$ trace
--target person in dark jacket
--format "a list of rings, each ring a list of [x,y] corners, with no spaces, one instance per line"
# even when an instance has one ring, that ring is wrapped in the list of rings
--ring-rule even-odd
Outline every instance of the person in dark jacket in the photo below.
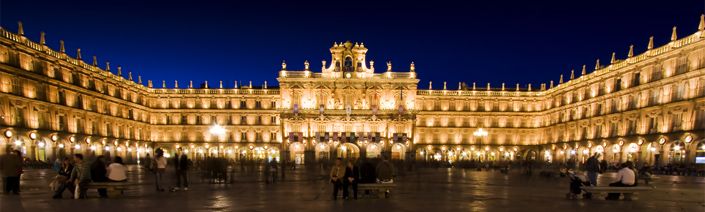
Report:
[[[4,193],[7,194],[11,193],[15,194],[19,194],[20,180],[20,176],[22,172],[22,157],[20,151],[13,151],[8,148],[6,154],[0,157],[0,175],[2,175],[4,184]]]
[[[368,159],[363,162],[360,168],[360,174],[361,178],[360,179],[360,183],[376,183],[376,172],[374,164]]]
[[[90,168],[91,178],[93,182],[108,182],[106,165],[105,158],[105,157],[101,155],[102,156],[98,156],[91,166]],[[97,189],[100,197],[103,198],[107,198],[107,190],[103,188],[99,189]]]
[[[595,153],[595,154],[587,159],[586,164],[586,168],[588,180],[589,181],[591,186],[596,186],[597,182],[598,172],[600,172],[601,168],[600,169],[599,159],[597,159],[601,156],[597,153]]]
[[[183,149],[181,147],[177,149],[177,152],[173,160],[175,161],[173,161],[175,168],[176,181],[176,185],[172,190],[172,191],[176,191],[181,190],[182,186],[184,191],[187,191],[189,185],[188,178],[189,160],[186,154],[183,153]]]
[[[345,199],[349,199],[349,195],[348,188],[352,186],[354,200],[355,199],[357,199],[358,187],[358,183],[360,175],[359,167],[352,161],[354,160],[349,160],[345,169],[345,172],[343,182],[343,198]]]

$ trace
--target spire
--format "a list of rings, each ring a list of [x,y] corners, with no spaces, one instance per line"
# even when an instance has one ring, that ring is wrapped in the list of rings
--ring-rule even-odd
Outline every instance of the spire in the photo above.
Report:
[[[599,58],[596,60],[595,69],[596,70],[600,68],[600,63]]]
[[[92,65],[97,67],[98,65],[97,58],[98,57],[94,55],[92,58],[93,60]]]
[[[553,88],[554,86],[554,81],[552,80],[550,80],[550,88]]]
[[[265,79],[263,87],[265,89],[267,89],[268,85],[267,86],[267,82]]]
[[[207,79],[204,83],[204,88],[208,89],[209,87],[208,86],[208,82]]]
[[[458,82],[458,90],[461,90],[462,88],[462,82]]]
[[[222,89],[223,87],[223,82],[221,79],[219,82],[219,88]]]
[[[581,77],[586,75],[586,65],[584,65],[582,66]]]
[[[653,49],[654,43],[654,37],[652,36],[650,36],[649,41],[647,45],[647,50],[649,50]]]
[[[61,53],[65,53],[65,48],[64,41],[62,40],[59,41],[60,45],[60,51]]]
[[[574,73],[574,69],[571,70],[570,80],[573,80],[575,76]]]
[[[473,82],[473,90],[476,90],[476,82]]]
[[[118,76],[122,76],[122,68],[123,67],[119,66],[117,68],[117,74]]]
[[[528,91],[531,91],[532,90],[532,86],[530,82],[528,85]]]
[[[142,80],[140,75],[138,75],[138,84],[142,84]]]
[[[174,83],[174,88],[179,88],[178,81],[179,80],[175,80]]]
[[[131,72],[132,71],[128,72],[128,78],[131,82],[133,80]]]
[[[17,34],[21,36],[25,36],[24,35],[23,23],[20,21],[18,21],[18,29]]]
[[[447,83],[448,82],[444,81],[443,86],[443,90],[447,90]]]
[[[148,87],[151,88],[153,87],[153,83],[152,80],[148,80]]]
[[[490,91],[490,86],[491,88],[489,81],[487,84],[487,91]]]
[[[81,50],[79,47],[77,50],[76,59],[81,60],[82,58],[81,54]]]
[[[502,86],[502,91],[505,91],[505,84],[503,81],[501,88]]]
[[[304,63],[304,67],[305,69],[303,70],[309,71],[310,69],[310,65],[308,60],[305,60]]]
[[[610,63],[610,64],[614,64],[616,61],[616,53],[614,52],[612,52]]]
[[[166,88],[166,84],[165,80],[162,80],[162,88]]]
[[[630,45],[628,53],[628,58],[629,58],[633,57],[634,51],[633,53],[634,48],[634,45]]]
[[[672,29],[671,41],[673,41],[677,40],[678,36],[677,38],[677,28],[675,25]]]
[[[282,70],[286,70],[287,65],[286,64],[285,60],[282,60],[281,66],[282,68]]]
[[[45,32],[41,31],[43,32],[40,32],[40,43],[41,45],[45,45],[46,43],[45,34],[46,36]]]
[[[518,82],[516,85],[516,91],[519,91],[520,89],[520,85]]]
[[[106,61],[106,66],[105,70],[109,72],[110,72],[110,62],[108,61]]]
[[[415,72],[415,63],[412,61],[410,65],[410,72]]]
[[[238,81],[234,81],[234,88],[237,89],[238,87]]]
[[[249,82],[249,87],[248,88],[252,89],[253,88],[251,79]]]
[[[563,78],[563,74],[561,74],[559,80],[559,84],[562,84],[564,82]]]
[[[698,28],[699,31],[704,31],[705,29],[705,14],[701,14],[699,23]],[[702,37],[702,34],[701,35]]]
[[[429,90],[432,90],[432,81],[429,81]]]
[[[193,83],[191,79],[189,82],[189,87],[187,88],[193,88]]]

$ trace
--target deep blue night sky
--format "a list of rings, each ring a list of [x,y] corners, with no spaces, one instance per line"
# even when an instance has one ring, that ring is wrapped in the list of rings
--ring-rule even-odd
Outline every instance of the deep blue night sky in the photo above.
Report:
[[[298,3],[260,0],[246,3],[223,1],[133,1],[119,0],[63,1],[3,0],[0,16],[2,27],[15,32],[18,19],[23,21],[26,35],[37,42],[40,31],[46,31],[48,44],[58,51],[58,39],[65,39],[68,54],[75,55],[75,48],[81,48],[84,60],[90,64],[92,55],[97,55],[101,66],[108,59],[114,67],[122,64],[123,70],[142,75],[143,81],[154,80],[157,88],[165,79],[170,88],[174,80],[179,80],[182,88],[192,79],[195,85],[206,79],[213,88],[222,79],[229,88],[234,80],[275,83],[281,60],[285,59],[290,70],[303,69],[303,61],[309,59],[312,70],[319,71],[323,59],[330,61],[328,48],[334,43],[347,40],[363,42],[369,48],[368,59],[375,59],[378,72],[385,69],[384,61],[391,59],[395,70],[408,70],[410,61],[415,61],[421,88],[426,88],[429,80],[434,80],[437,89],[445,79],[454,90],[459,80],[484,86],[489,81],[496,86],[505,81],[510,88],[516,83],[538,83],[557,80],[561,73],[567,78],[572,67],[578,72],[582,64],[587,64],[590,72],[597,57],[606,65],[613,50],[620,57],[625,57],[630,44],[634,44],[637,53],[644,52],[649,36],[654,35],[657,47],[669,41],[672,26],[678,26],[679,37],[694,33],[705,4],[702,0],[674,1],[593,0],[588,1],[481,1],[474,3],[458,3],[434,1],[421,4],[408,1],[337,1]]]

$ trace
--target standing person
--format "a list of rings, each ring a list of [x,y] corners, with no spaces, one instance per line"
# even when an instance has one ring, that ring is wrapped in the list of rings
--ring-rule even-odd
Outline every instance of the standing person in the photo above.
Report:
[[[376,168],[377,180],[378,183],[392,183],[393,181],[394,175],[395,177],[394,165],[389,162],[386,156],[382,156],[382,161],[378,164]]]
[[[171,192],[180,190],[183,185],[183,191],[188,191],[188,173],[189,163],[187,155],[183,153],[183,148],[179,147],[176,154],[174,158],[174,163],[176,178],[176,186],[171,190],[173,191]]]
[[[586,168],[588,180],[589,181],[591,186],[597,186],[597,182],[598,172],[600,172],[600,166],[598,158],[601,156],[597,153],[596,153],[587,159],[586,164]]]
[[[75,183],[73,184],[79,188],[76,189],[79,193],[74,195],[81,199],[85,198],[88,184],[91,182],[91,175],[90,168],[89,164],[85,162],[82,154],[74,154],[74,167],[71,173],[69,180],[70,183]]]
[[[155,180],[156,190],[162,192],[166,190],[162,187],[162,178],[164,173],[165,173],[167,165],[167,161],[165,157],[164,158],[164,153],[162,149],[159,148],[155,150],[155,154],[154,161],[152,161],[153,170],[155,174]]]
[[[330,177],[330,181],[333,185],[333,200],[337,200],[338,190],[340,190],[342,186],[342,179],[344,176],[345,172],[345,168],[342,163],[342,159],[341,158],[337,158],[335,162],[335,165],[331,168]]]
[[[99,155],[91,165],[90,171],[91,173],[91,180],[94,182],[107,182],[108,180],[107,175],[107,171],[106,167],[105,158],[103,155]],[[101,198],[107,198],[107,189],[103,188],[100,188],[96,190],[98,190],[99,196]]]
[[[74,186],[72,182],[70,180],[71,174],[74,168],[69,158],[64,158],[61,167],[57,173],[59,177],[57,179],[58,187],[55,191],[54,195],[53,196],[54,199],[58,199],[62,198],[63,192],[68,188],[71,194],[72,193],[73,195],[74,190]]]
[[[127,180],[126,171],[126,167],[124,166],[122,158],[118,156],[114,157],[114,162],[109,165],[106,170],[107,172],[106,176],[107,176],[108,181],[113,182],[124,182]]]
[[[11,191],[14,194],[19,194],[19,178],[22,171],[22,162],[21,156],[17,152],[19,151],[13,151],[8,148],[5,155],[0,157],[0,170],[3,178],[4,184],[4,193],[8,195]]]
[[[345,170],[343,186],[343,198],[345,199],[349,199],[349,196],[348,187],[351,186],[353,191],[353,195],[354,199],[357,199],[358,187],[358,182],[360,177],[360,173],[359,168],[358,166],[354,164],[352,160],[348,160],[347,166]]]
[[[632,162],[628,161],[621,165],[621,169],[618,170],[617,175],[617,181],[610,184],[609,185],[609,186],[620,187],[631,187],[636,186],[636,174],[634,170],[634,166]],[[606,196],[606,200],[618,200],[620,197],[620,193],[609,193],[607,197]]]

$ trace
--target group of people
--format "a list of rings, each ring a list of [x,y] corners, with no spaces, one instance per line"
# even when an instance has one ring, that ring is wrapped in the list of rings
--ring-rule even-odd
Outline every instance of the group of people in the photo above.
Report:
[[[127,170],[123,163],[122,158],[118,156],[114,157],[113,162],[109,164],[105,156],[97,156],[93,162],[86,162],[82,154],[73,154],[73,162],[67,157],[63,158],[59,163],[56,176],[50,185],[54,191],[53,199],[62,199],[64,191],[68,189],[76,198],[85,198],[88,185],[92,182],[125,182],[127,179]],[[107,189],[98,189],[99,196],[102,198],[107,198]]]
[[[12,150],[8,148],[6,154],[0,157],[0,174],[2,175],[4,184],[3,190],[4,194],[13,194],[18,195],[20,191],[20,177],[23,172],[22,165],[23,165],[21,152],[17,150]]]
[[[342,158],[336,158],[335,165],[331,168],[330,177],[330,181],[333,185],[333,200],[336,200],[340,189],[343,189],[343,199],[349,199],[349,188],[351,188],[353,192],[353,198],[357,200],[358,194],[358,183],[392,183],[395,175],[395,170],[393,164],[384,157],[382,157],[382,161],[379,162],[375,168],[371,161],[366,161],[359,167],[354,160],[348,160],[346,165],[343,165],[343,161]]]
[[[189,183],[188,180],[188,171],[190,166],[190,162],[186,154],[184,154],[182,148],[178,148],[176,153],[173,158],[173,162],[175,170],[176,183],[175,187],[171,188],[170,191],[173,192],[181,190],[187,191]],[[166,158],[162,149],[155,149],[155,157],[150,162],[148,166],[150,171],[152,171],[155,175],[155,182],[156,190],[160,192],[166,191],[166,189],[162,186],[163,182],[163,177],[166,172],[168,162]]]
[[[632,161],[627,161],[619,165],[616,177],[617,181],[610,183],[609,186],[620,187],[630,187],[637,186],[637,172]],[[587,181],[583,184],[591,186],[597,186],[597,180],[598,174],[604,172],[606,168],[606,164],[600,161],[601,154],[596,153],[589,157],[586,161],[585,165],[585,169],[587,174]],[[609,200],[618,200],[620,197],[620,193],[609,193],[606,199]],[[580,189],[576,190],[576,185],[579,186],[579,184],[584,182],[577,181],[579,182],[571,182],[571,189],[575,194],[575,192],[579,193]]]

